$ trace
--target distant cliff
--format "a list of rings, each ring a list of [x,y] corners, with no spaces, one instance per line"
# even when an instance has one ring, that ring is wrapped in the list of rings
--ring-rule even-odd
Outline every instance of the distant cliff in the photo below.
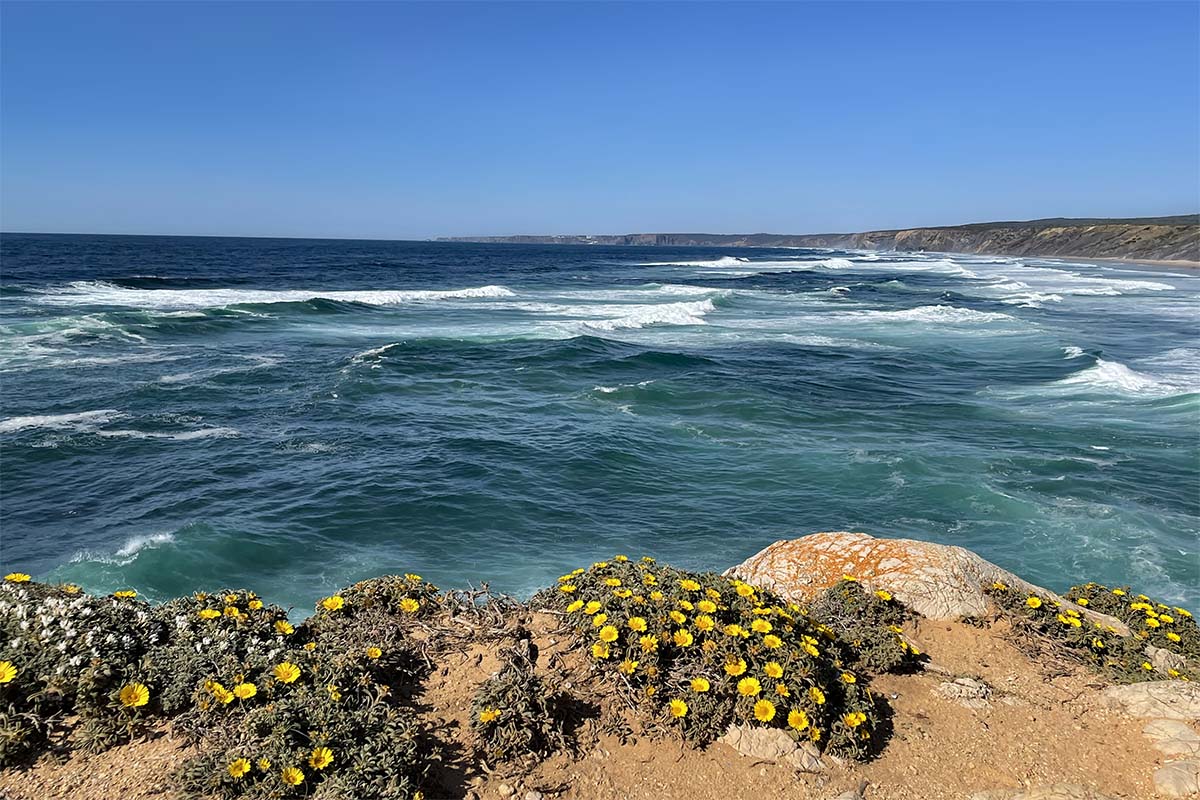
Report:
[[[615,235],[531,235],[447,238],[442,241],[594,245],[814,247],[999,254],[1014,255],[1200,261],[1200,214],[1168,217],[1121,219],[1078,219],[1056,218],[1027,221],[981,223],[955,226],[886,230],[852,233],[784,235],[766,234],[648,233]]]

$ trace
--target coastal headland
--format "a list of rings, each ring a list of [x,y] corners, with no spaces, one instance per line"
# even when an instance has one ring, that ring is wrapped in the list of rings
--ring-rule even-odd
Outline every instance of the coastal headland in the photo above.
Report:
[[[949,226],[880,230],[854,233],[778,234],[639,233],[618,235],[534,235],[446,237],[442,241],[542,244],[738,247],[795,247],[947,252],[1021,256],[1101,258],[1136,261],[1163,261],[1200,266],[1200,214],[1159,217],[1108,219],[1078,218],[1053,218],[1025,221],[989,222]]]
[[[0,796],[7,798],[360,798],[504,800],[798,798],[816,800],[1101,800],[1188,797],[1200,790],[1200,631],[1188,610],[1162,604],[1130,587],[1081,583],[1060,594],[1024,581],[962,548],[841,531],[777,542],[721,575],[677,570],[647,557],[618,556],[573,570],[525,602],[479,590],[442,591],[412,573],[367,580],[327,596],[303,622],[245,590],[220,589],[149,606],[131,588],[104,597],[10,573],[0,585],[0,627],[8,644],[0,675]]]

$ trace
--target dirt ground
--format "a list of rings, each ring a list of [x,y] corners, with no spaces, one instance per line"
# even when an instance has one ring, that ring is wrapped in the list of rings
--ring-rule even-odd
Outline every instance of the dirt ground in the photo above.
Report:
[[[922,620],[908,627],[909,636],[932,660],[925,671],[875,678],[871,687],[886,695],[894,710],[893,735],[881,755],[869,763],[832,765],[822,775],[798,774],[789,767],[745,757],[720,742],[700,751],[673,739],[629,735],[624,742],[595,719],[585,719],[576,731],[578,753],[558,754],[540,763],[481,768],[470,756],[469,708],[476,686],[500,667],[497,644],[475,645],[445,660],[443,668],[428,679],[421,702],[426,717],[440,724],[450,757],[425,788],[428,800],[491,800],[539,792],[545,800],[621,800],[675,798],[690,800],[827,800],[866,784],[865,800],[961,800],[975,791],[1066,783],[1080,784],[1116,798],[1144,800],[1155,796],[1150,774],[1162,761],[1141,733],[1143,722],[1122,717],[1100,701],[1101,681],[1083,669],[1030,659],[1008,640],[1003,622],[986,627]],[[68,798],[75,800],[176,800],[170,775],[190,754],[166,727],[154,738],[90,757],[75,756],[60,764],[46,757],[29,769],[0,774],[0,797],[13,800]],[[537,614],[529,625],[539,652],[539,669],[565,676],[584,697],[598,698],[598,704],[620,702],[591,683],[586,659],[569,649],[569,638],[555,631],[555,618]],[[959,676],[975,677],[993,688],[990,699],[972,709],[935,691],[940,684]]]

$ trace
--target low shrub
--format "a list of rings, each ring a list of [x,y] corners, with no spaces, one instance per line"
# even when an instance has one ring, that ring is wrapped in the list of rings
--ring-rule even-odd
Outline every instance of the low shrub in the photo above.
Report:
[[[557,691],[547,686],[535,672],[535,659],[528,638],[518,638],[517,642],[503,653],[504,662],[498,673],[484,682],[474,696],[471,711],[471,726],[479,741],[478,749],[482,757],[494,763],[530,755],[546,755],[567,745],[562,698]]]
[[[865,678],[842,660],[836,632],[776,596],[739,581],[712,574],[698,574],[658,565],[650,557],[634,562],[619,556],[560,577],[557,586],[539,593],[532,602],[561,612],[597,668],[611,686],[642,710],[644,718],[701,745],[718,737],[734,722],[773,727],[848,756],[861,757],[869,751],[879,718]]]
[[[998,582],[984,589],[995,601],[998,607],[1013,623],[1021,637],[1033,645],[1045,643],[1064,656],[1087,665],[1117,682],[1126,683],[1160,679],[1146,651],[1147,636],[1139,635],[1136,625],[1131,625],[1135,635],[1125,636],[1114,626],[1091,620],[1075,608],[1064,605],[1050,597],[1018,590]],[[1078,592],[1072,589],[1074,597],[1084,600],[1081,606],[1109,614],[1107,601],[1100,600],[1101,591]],[[1190,679],[1190,674],[1172,668],[1168,677]]]
[[[127,740],[141,730],[146,719],[159,711],[159,697],[153,680],[147,674],[143,661],[148,650],[168,636],[165,624],[130,590],[107,596],[89,596],[73,585],[51,585],[32,582],[26,574],[10,573],[0,585],[0,767],[12,766],[60,738],[64,717],[78,715],[75,745],[89,751],[98,751]]]
[[[1066,595],[1067,599],[1084,607],[1118,618],[1128,625],[1133,636],[1144,644],[1169,651],[1180,664],[1180,668],[1168,667],[1168,676],[1172,678],[1200,679],[1200,628],[1189,610],[1156,601],[1144,594],[1136,593],[1128,586],[1110,588],[1095,582],[1072,587]]]
[[[873,675],[912,670],[921,663],[922,653],[905,638],[901,625],[911,617],[911,612],[885,590],[866,591],[853,577],[845,576],[840,582],[826,591],[810,608],[811,616],[834,630],[843,649],[842,659],[854,669]]]

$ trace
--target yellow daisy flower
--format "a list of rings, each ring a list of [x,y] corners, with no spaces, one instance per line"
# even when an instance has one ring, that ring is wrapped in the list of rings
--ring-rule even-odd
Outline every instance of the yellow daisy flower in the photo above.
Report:
[[[698,677],[691,680],[690,685],[692,690],[698,693],[708,692],[711,687],[710,683],[706,678]]]
[[[683,718],[688,712],[688,706],[686,702],[681,699],[676,698],[671,700],[669,704],[669,713],[674,718]]]
[[[687,647],[694,643],[694,636],[688,631],[684,629],[680,629],[676,630],[672,638],[675,644],[680,647]]]
[[[789,712],[787,721],[789,726],[795,730],[801,731],[808,727],[809,721],[805,711],[794,709]]]
[[[740,695],[745,696],[755,696],[761,693],[761,683],[754,677],[741,678],[737,685],[737,689]]]
[[[311,753],[308,761],[309,765],[315,769],[320,770],[330,765],[333,761],[333,753],[328,747],[317,747]]]
[[[418,611],[420,607],[420,603],[416,598],[406,597],[400,601],[399,606],[400,610],[405,613],[414,613]]]
[[[300,677],[301,671],[299,667],[293,663],[289,662],[283,662],[274,668],[273,673],[276,679],[282,683],[287,684],[291,684]]]
[[[319,602],[323,608],[328,611],[337,611],[344,607],[344,598],[337,595],[324,598]],[[287,768],[294,770],[298,773],[300,772],[294,768]],[[302,772],[299,780],[303,780]]]
[[[148,687],[141,683],[130,683],[122,687],[118,695],[121,705],[126,708],[135,708],[147,705],[150,695]]]
[[[479,721],[482,723],[488,723],[498,719],[501,715],[501,711],[497,709],[482,709],[479,713]]]
[[[18,673],[18,668],[9,660],[0,661],[0,684],[6,684],[12,682]]]
[[[237,758],[228,764],[227,768],[227,772],[233,779],[241,779],[246,773],[250,771],[251,765],[247,759],[243,758]]]
[[[305,777],[303,773],[299,768],[293,767],[287,767],[281,771],[281,779],[283,783],[289,786],[297,786],[303,782]]]
[[[754,715],[757,720],[761,722],[769,722],[774,718],[776,711],[776,707],[771,701],[764,699],[759,699],[754,706]]]
[[[31,575],[24,573],[14,572],[6,575],[5,577],[5,581],[15,583],[22,583],[31,581]]]

